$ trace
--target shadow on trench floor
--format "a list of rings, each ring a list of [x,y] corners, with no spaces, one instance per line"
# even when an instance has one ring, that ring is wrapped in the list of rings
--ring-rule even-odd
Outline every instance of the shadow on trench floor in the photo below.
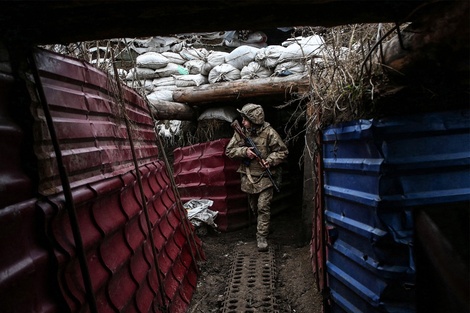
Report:
[[[276,312],[283,313],[293,312],[300,313],[322,313],[322,304],[321,295],[317,290],[310,255],[310,245],[301,242],[301,213],[296,209],[291,210],[287,209],[271,217],[271,232],[268,238],[270,245],[274,250],[274,287],[276,296],[277,308]],[[199,236],[203,243],[203,249],[207,260],[199,264],[201,273],[198,278],[198,284],[187,312],[192,313],[203,313],[216,312],[225,313],[224,303],[231,279],[231,270],[240,248],[253,254],[251,258],[263,257],[255,248],[256,236],[256,227],[254,224],[243,229],[226,233],[220,233],[210,230],[204,235]],[[267,312],[260,308],[256,310],[245,310],[249,312]],[[245,311],[237,308],[236,313]],[[243,246],[253,246],[250,250]],[[255,273],[261,276],[263,272]],[[257,292],[255,287],[252,292]]]

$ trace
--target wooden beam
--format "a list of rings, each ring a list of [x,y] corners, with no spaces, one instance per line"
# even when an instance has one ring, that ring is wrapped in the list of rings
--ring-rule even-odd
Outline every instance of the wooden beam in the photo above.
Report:
[[[291,75],[284,77],[278,77],[262,78],[254,80],[241,80],[202,85],[197,87],[188,87],[177,89],[173,92],[173,100],[181,103],[194,104],[229,101],[238,100],[248,98],[278,95],[285,95],[287,99],[289,94],[300,90],[304,90],[309,83],[308,75]]]
[[[159,100],[149,100],[151,105],[151,109],[154,117],[158,120],[195,120],[197,116],[195,110],[191,107],[185,104],[181,103]]]

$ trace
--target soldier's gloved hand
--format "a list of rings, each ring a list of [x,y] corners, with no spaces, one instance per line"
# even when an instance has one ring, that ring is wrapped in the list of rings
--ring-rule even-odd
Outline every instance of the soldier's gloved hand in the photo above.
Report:
[[[250,159],[254,159],[256,156],[256,154],[254,152],[252,147],[249,147],[246,152],[247,157]]]
[[[264,158],[263,160],[262,158],[261,163],[262,161],[261,165],[265,168],[269,168],[270,166],[268,162],[268,160],[267,162]]]

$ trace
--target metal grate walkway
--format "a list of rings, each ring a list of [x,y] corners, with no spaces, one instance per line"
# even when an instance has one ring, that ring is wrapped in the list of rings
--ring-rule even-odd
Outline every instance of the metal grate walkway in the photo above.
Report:
[[[269,247],[268,252],[257,252],[256,243],[249,243],[236,247],[235,257],[231,269],[229,284],[226,290],[224,302],[222,308],[222,313],[236,313],[261,312],[278,313],[277,303],[275,293],[275,278],[276,274],[275,265],[275,252],[273,247]]]

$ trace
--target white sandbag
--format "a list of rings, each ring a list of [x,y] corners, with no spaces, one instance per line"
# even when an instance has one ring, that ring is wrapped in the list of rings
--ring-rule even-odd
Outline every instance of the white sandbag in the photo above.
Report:
[[[148,99],[150,103],[154,104],[158,102],[159,101],[173,101],[173,90],[167,89],[158,90],[153,92],[148,95],[147,94],[147,99]]]
[[[179,53],[172,52],[170,51],[165,51],[167,52],[162,52],[161,54],[168,59],[169,63],[174,63],[179,65],[183,65],[187,60],[182,57]]]
[[[212,108],[209,108],[202,112],[198,118],[198,120],[216,119],[226,121],[230,123],[236,119],[239,115],[239,114],[234,107],[216,107]]]
[[[201,74],[197,74],[193,75],[189,74],[191,75],[176,75],[172,77],[174,77],[175,85],[178,87],[182,87],[197,86],[208,83],[208,81],[207,77]]]
[[[155,78],[152,82],[155,87],[166,86],[170,86],[175,85],[175,82],[173,77],[171,76],[169,77]]]
[[[177,89],[178,87],[175,85],[170,85],[166,86],[158,86],[154,87],[153,91],[155,92],[158,91],[165,90],[169,90],[173,91]],[[174,78],[172,77],[170,78],[174,80]]]
[[[250,46],[245,45],[236,48],[228,54],[225,58],[225,63],[229,64],[236,68],[240,70],[251,62],[255,60],[254,59],[256,55],[259,50],[259,48],[252,47]]]
[[[241,75],[241,79],[250,79],[265,78],[270,77],[273,73],[274,72],[270,69],[262,66],[257,62],[252,61],[254,62],[251,62],[241,70],[240,75]]]
[[[157,76],[154,69],[146,68],[141,68],[137,67],[135,68],[131,68],[128,73],[126,77],[126,80],[130,80],[151,79],[158,77]]]
[[[279,63],[285,62],[291,60],[297,60],[314,56],[322,56],[322,51],[325,45],[324,41],[322,37],[317,35],[306,37],[297,37],[294,39],[290,39],[282,43],[286,47],[285,51],[280,55],[278,62]]]
[[[305,72],[306,70],[305,64],[303,62],[289,61],[287,62],[280,63],[275,67],[274,72],[274,76],[286,76],[294,74],[301,74]]]
[[[154,88],[153,81],[151,80],[128,80],[130,81],[126,81],[126,85],[131,88],[135,89],[139,89],[143,88],[145,91],[146,92],[152,92]]]
[[[259,63],[263,66],[269,68],[275,68],[281,55],[285,50],[286,48],[282,46],[278,45],[271,45],[259,50],[255,57],[255,61]]]
[[[138,56],[136,59],[136,63],[137,67],[143,68],[147,68],[156,69],[165,67],[169,62],[169,60],[165,57],[159,53],[155,52],[147,52]]]
[[[208,54],[209,54],[207,50],[204,48],[197,48],[199,49],[191,48],[183,48],[179,53],[182,57],[188,61],[191,60],[199,59],[200,60],[205,60]]]
[[[184,63],[184,67],[187,69],[188,69],[189,74],[200,74],[205,65],[205,61],[197,59],[193,59],[195,60],[190,60]]]
[[[167,63],[169,64],[165,67],[160,69],[156,69],[155,72],[155,76],[158,77],[169,77],[173,75],[185,75],[189,74],[189,72],[184,66],[172,63]]]
[[[214,67],[209,73],[208,77],[209,83],[212,83],[230,81],[237,80],[241,78],[240,74],[240,70],[229,64],[224,63],[224,64],[219,65]]]
[[[225,62],[225,57],[229,54],[228,52],[218,51],[210,51],[206,59],[206,61],[204,65],[201,70],[201,74],[205,75],[207,76],[212,68]]]

